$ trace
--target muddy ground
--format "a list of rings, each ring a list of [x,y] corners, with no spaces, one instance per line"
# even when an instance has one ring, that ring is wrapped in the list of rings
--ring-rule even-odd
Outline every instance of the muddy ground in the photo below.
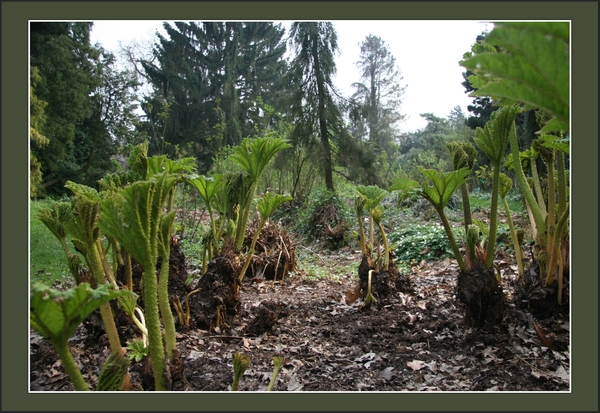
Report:
[[[282,281],[246,281],[240,290],[241,306],[228,328],[216,331],[193,328],[188,331],[179,328],[177,345],[183,361],[183,375],[173,381],[172,390],[184,392],[218,392],[230,390],[233,378],[232,356],[236,352],[248,355],[252,361],[239,383],[239,391],[254,392],[265,391],[273,373],[273,357],[277,355],[285,357],[273,391],[305,392],[344,391],[359,392],[400,391],[538,391],[565,392],[570,390],[570,329],[568,309],[555,309],[548,314],[532,314],[526,310],[526,304],[514,298],[516,265],[508,258],[499,262],[509,309],[502,325],[480,329],[469,328],[463,321],[463,310],[455,295],[458,266],[450,260],[424,262],[413,267],[410,274],[411,289],[381,298],[374,304],[365,306],[359,290],[358,274],[349,272],[335,281],[326,280],[310,281],[302,269],[302,263]],[[73,391],[72,386],[50,344],[32,330],[30,344],[30,391]],[[89,336],[90,327],[79,326],[70,342],[72,353],[91,389],[95,388],[101,365],[109,355],[106,335],[101,332]],[[337,251],[320,251],[319,256],[330,269],[360,263],[360,251],[347,248]],[[132,362],[129,369],[134,391],[144,390],[144,364],[147,358]],[[138,333],[131,326],[120,326],[119,330],[124,344]]]

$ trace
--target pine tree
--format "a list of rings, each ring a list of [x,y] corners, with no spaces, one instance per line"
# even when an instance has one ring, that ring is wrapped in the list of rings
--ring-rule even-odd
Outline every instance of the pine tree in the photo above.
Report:
[[[295,51],[295,56],[292,60],[288,79],[291,85],[290,107],[294,126],[292,137],[292,141],[307,143],[315,136],[319,135],[320,147],[320,156],[323,162],[325,183],[328,190],[334,191],[333,173],[332,141],[342,133],[341,111],[334,99],[335,89],[332,82],[332,77],[336,71],[334,56],[338,49],[337,34],[331,22],[294,22],[291,27],[290,34],[290,39]]]
[[[396,65],[396,60],[383,40],[379,36],[368,35],[360,45],[360,60],[356,63],[361,72],[361,81],[351,84],[356,90],[352,97],[357,107],[354,112],[355,120],[364,124],[360,129],[368,135],[368,139],[374,149],[378,152],[386,151],[391,155],[394,140],[397,133],[395,126],[406,117],[400,113],[402,98],[407,86],[400,86],[403,78],[399,69]]]
[[[142,65],[155,91],[146,101],[143,107],[149,120],[145,128],[151,137],[151,153],[174,151],[175,145],[194,145],[194,154],[199,160],[201,171],[209,170],[214,153],[223,145],[238,145],[243,138],[252,134],[256,116],[255,103],[260,96],[266,101],[270,101],[275,84],[281,77],[282,57],[285,52],[285,44],[282,40],[284,30],[280,25],[264,22],[176,22],[174,26],[163,24],[168,36],[158,35],[158,41],[155,47],[155,62],[145,61]]]

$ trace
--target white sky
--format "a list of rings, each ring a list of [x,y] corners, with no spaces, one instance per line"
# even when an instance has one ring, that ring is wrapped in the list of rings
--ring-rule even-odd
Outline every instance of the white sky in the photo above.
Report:
[[[485,30],[492,30],[492,24],[475,21],[445,21],[386,20],[368,21],[367,20],[333,21],[338,37],[338,44],[341,53],[336,58],[337,74],[334,83],[344,96],[349,96],[354,90],[349,86],[360,79],[356,63],[359,58],[360,48],[359,44],[370,34],[381,37],[389,47],[391,53],[394,57],[403,77],[402,85],[407,86],[401,111],[409,117],[401,126],[402,131],[413,131],[426,127],[426,122],[418,115],[422,113],[432,113],[439,117],[446,117],[455,106],[461,106],[464,113],[468,115],[467,107],[472,101],[461,84],[464,70],[458,63],[465,52],[469,51],[477,36]],[[117,53],[120,42],[126,44],[133,40],[144,41],[152,39],[156,30],[162,31],[162,21],[150,21],[100,20],[94,22],[91,34],[92,43],[99,42],[104,48]]]

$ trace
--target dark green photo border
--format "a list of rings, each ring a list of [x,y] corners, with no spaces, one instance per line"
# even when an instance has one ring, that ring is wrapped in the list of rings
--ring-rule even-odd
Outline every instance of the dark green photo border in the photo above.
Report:
[[[436,411],[528,411],[598,411],[598,179],[598,2],[592,2],[330,2],[119,2],[32,2],[2,1],[2,8],[2,245],[2,300],[2,411],[98,411],[291,410],[312,411],[316,410],[363,411],[387,410]],[[222,394],[155,394],[151,393],[127,394],[50,394],[28,393],[29,378],[28,365],[28,225],[28,20],[45,20],[127,19],[190,20],[305,20],[367,19],[372,20],[572,20],[572,32],[572,195],[576,199],[572,207],[572,332],[572,393],[495,393],[439,394],[407,393],[331,394],[327,393],[301,394],[278,393]],[[396,56],[401,65],[403,56]]]

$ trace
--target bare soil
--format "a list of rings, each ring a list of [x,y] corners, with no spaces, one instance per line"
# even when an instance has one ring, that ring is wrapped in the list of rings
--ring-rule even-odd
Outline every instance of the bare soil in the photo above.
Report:
[[[232,355],[237,352],[250,356],[251,363],[240,381],[239,391],[254,392],[265,391],[272,375],[274,355],[284,356],[284,362],[272,391],[294,392],[367,391],[445,391],[449,392],[472,391],[532,391],[565,392],[570,390],[570,330],[568,306],[556,306],[545,313],[532,313],[516,291],[516,266],[509,256],[498,262],[509,309],[501,323],[483,328],[470,328],[464,321],[465,310],[455,297],[458,269],[453,260],[423,262],[413,268],[409,275],[410,287],[378,298],[376,303],[365,305],[358,275],[349,273],[335,281],[328,280],[310,281],[302,270],[291,271],[283,280],[245,280],[240,291],[240,305],[236,315],[228,319],[228,325],[218,329],[178,326],[177,346],[183,365],[180,376],[173,378],[172,390],[183,392],[229,392],[233,379]],[[30,391],[70,391],[74,390],[50,344],[32,330],[30,342]],[[109,354],[106,336],[93,318],[77,329],[70,343],[72,353],[91,389],[95,388],[100,369]],[[333,252],[320,249],[319,254],[330,269],[362,261],[360,251],[347,248]],[[140,362],[132,361],[129,370],[134,391],[149,390],[146,356]],[[118,328],[124,345],[139,334],[131,325],[125,323]]]

